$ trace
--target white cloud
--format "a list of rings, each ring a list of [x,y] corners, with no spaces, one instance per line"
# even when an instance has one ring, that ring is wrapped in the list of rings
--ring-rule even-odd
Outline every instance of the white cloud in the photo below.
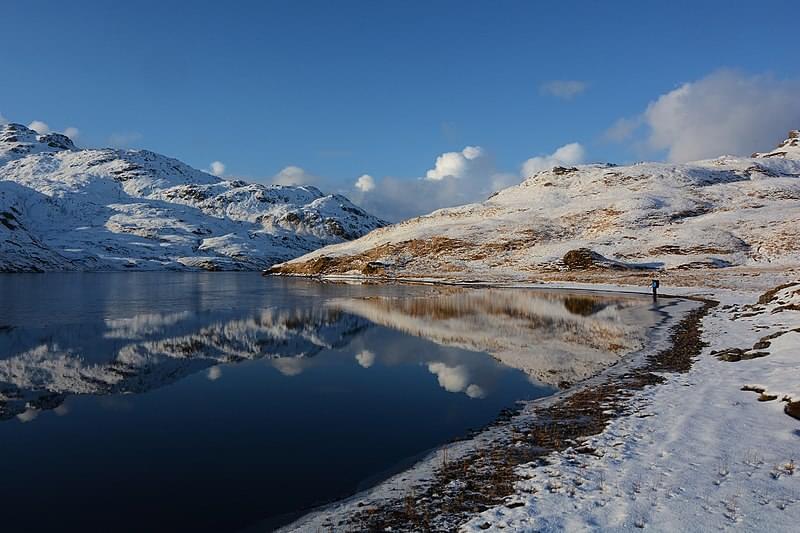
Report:
[[[10,121],[0,113],[0,125],[3,125],[8,123]]]
[[[480,146],[468,146],[460,151],[443,153],[436,158],[433,168],[429,169],[424,176],[416,179],[405,179],[388,176],[378,181],[373,180],[374,186],[367,195],[362,187],[356,186],[344,193],[366,210],[389,221],[397,221],[429,213],[441,208],[459,206],[484,200],[494,192],[519,183],[521,178],[518,173],[499,171],[489,153]],[[525,170],[549,168],[558,165],[574,165],[582,162],[585,156],[584,148],[576,142],[561,147],[552,154],[531,159],[525,162]]]
[[[552,80],[539,85],[540,93],[549,95],[566,100],[570,100],[576,96],[584,92],[588,87],[588,83],[576,80]]]
[[[209,167],[210,172],[215,176],[223,176],[226,168],[225,164],[220,161],[213,161]]]
[[[363,174],[356,180],[355,184],[355,188],[363,192],[369,192],[375,188],[375,181],[373,177],[367,174]]]
[[[363,350],[357,354],[356,354],[355,358],[359,365],[365,368],[370,368],[374,363],[376,357],[374,353],[368,350]]]
[[[291,165],[282,169],[282,170],[272,177],[272,183],[279,185],[307,185],[318,184],[323,180],[319,177],[311,174],[307,172],[301,167]]]
[[[207,372],[207,378],[211,381],[215,381],[219,379],[222,375],[222,369],[216,365],[209,368]]]
[[[483,148],[476,146],[467,146],[460,152],[450,152],[444,153],[437,157],[434,168],[427,171],[426,175],[426,179],[435,180],[441,180],[448,177],[462,178],[472,171],[484,155]]]
[[[665,151],[668,161],[683,162],[728,154],[747,155],[755,151],[767,149],[785,137],[786,132],[800,124],[800,82],[781,80],[766,75],[751,76],[734,70],[719,70],[699,80],[686,83],[651,102],[642,114],[625,122],[619,122],[609,130],[613,139],[614,133],[625,133],[625,126],[641,121],[644,125],[638,139],[635,134],[638,130],[632,127],[622,139],[633,137],[633,142],[644,146],[651,151]]]
[[[34,120],[27,127],[31,129],[42,135],[46,134],[50,132],[50,128],[48,124],[42,121]]]
[[[64,135],[65,135],[74,141],[77,140],[80,135],[80,132],[78,128],[74,127],[67,127],[64,131]]]
[[[585,158],[585,150],[581,144],[574,142],[560,147],[551,154],[530,158],[522,164],[521,173],[522,177],[528,177],[533,175],[540,171],[549,169],[555,166],[574,165],[582,163]]]
[[[427,213],[441,208],[461,205],[486,199],[491,193],[519,182],[519,177],[515,174],[498,172],[491,157],[486,150],[477,146],[467,146],[461,151],[443,153],[436,158],[433,168],[427,171],[423,177],[412,179],[387,176],[378,181],[374,180],[374,187],[367,195],[363,189],[356,187],[344,193],[363,208],[379,217],[392,221],[397,221]]]
[[[142,138],[141,134],[137,132],[127,132],[123,133],[115,133],[109,136],[108,143],[111,147],[118,148],[128,148]]]

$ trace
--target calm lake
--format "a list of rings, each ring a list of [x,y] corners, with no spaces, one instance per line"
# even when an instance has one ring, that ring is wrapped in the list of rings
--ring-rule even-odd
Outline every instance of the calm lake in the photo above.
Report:
[[[647,342],[646,332],[664,321],[669,300],[656,305],[647,297],[580,293],[394,285],[354,285],[262,277],[253,273],[107,273],[87,274],[0,275],[0,509],[3,531],[235,531],[247,528],[270,530],[311,508],[369,487],[410,464],[433,448],[492,422],[503,408],[513,407],[518,400],[540,397],[596,373]]]

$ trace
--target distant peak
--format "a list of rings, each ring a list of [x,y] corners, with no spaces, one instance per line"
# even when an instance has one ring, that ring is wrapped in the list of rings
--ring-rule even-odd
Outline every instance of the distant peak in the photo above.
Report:
[[[753,158],[762,158],[777,157],[793,159],[800,159],[800,130],[796,129],[789,131],[786,139],[780,143],[778,145],[775,149],[769,152],[751,154]]]
[[[16,123],[10,123],[0,126],[0,143],[4,143],[22,145],[34,145],[38,143],[57,150],[75,150],[76,148],[72,140],[66,135],[59,133],[51,133],[40,135],[34,130],[24,125]]]
[[[48,134],[38,136],[38,142],[46,144],[50,147],[68,150],[73,150],[76,148],[72,140],[66,135],[58,133],[50,133]]]
[[[33,130],[24,125],[16,123],[9,123],[4,125],[0,126],[0,142],[13,143],[24,143],[37,142],[38,138],[38,134]]]

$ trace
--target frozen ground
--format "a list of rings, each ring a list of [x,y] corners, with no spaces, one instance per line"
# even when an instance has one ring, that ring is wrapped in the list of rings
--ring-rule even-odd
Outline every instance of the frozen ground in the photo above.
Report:
[[[800,472],[794,467],[800,456],[800,422],[784,413],[789,400],[800,400],[798,361],[800,350],[800,329],[800,282],[785,288],[764,304],[755,305],[765,286],[782,281],[782,275],[743,276],[740,290],[702,287],[670,288],[669,293],[709,297],[721,302],[703,319],[703,340],[708,343],[688,373],[663,374],[667,382],[634,392],[628,403],[632,413],[615,419],[601,432],[572,447],[546,456],[546,466],[537,461],[517,467],[513,492],[502,503],[477,514],[459,526],[462,531],[570,531],[593,530],[711,531],[730,529],[769,531],[791,531],[800,520]],[[378,508],[387,500],[406,500],[440,472],[444,456],[453,461],[479,448],[491,446],[503,429],[490,428],[471,440],[449,445],[435,452],[417,466],[364,493],[314,513],[285,529],[289,531],[325,530],[346,531],[359,529],[346,521],[366,509]],[[638,290],[634,287],[615,286],[607,277],[605,284],[551,283],[548,287]],[[531,404],[522,412],[532,412],[536,405]],[[764,393],[741,390],[748,387]],[[664,340],[653,339],[656,347]],[[395,529],[414,530],[412,526]]]
[[[526,465],[517,469],[520,481],[506,504],[485,511],[460,528],[464,531],[551,531],[612,530],[707,531],[731,529],[790,532],[800,521],[800,470],[795,466],[800,459],[800,422],[784,413],[789,400],[800,400],[800,330],[800,312],[796,309],[775,310],[800,303],[800,283],[779,292],[775,300],[764,306],[748,307],[742,293],[718,291],[715,295],[722,303],[703,320],[704,337],[710,344],[688,374],[671,374],[665,384],[647,388],[631,398],[637,414],[613,420],[604,432],[585,441],[595,454],[577,453],[574,448],[548,456],[549,466]],[[710,353],[731,348],[745,349],[743,360],[731,362],[716,358]],[[786,332],[771,340],[769,346],[753,349],[760,339],[780,332]],[[760,352],[767,354],[750,360],[745,357]],[[765,393],[741,390],[747,386]]]
[[[797,228],[800,196],[800,131],[794,131],[775,150],[746,157],[727,156],[685,164],[642,163],[628,166],[594,165],[546,170],[479,203],[440,211],[376,231],[354,241],[321,249],[273,268],[272,273],[352,278],[396,278],[473,284],[474,280],[593,289],[645,290],[651,277],[658,275],[668,293],[714,299],[720,303],[702,319],[702,348],[688,372],[663,374],[664,382],[633,389],[624,402],[628,411],[568,448],[554,446],[542,462],[526,462],[515,468],[507,495],[463,520],[450,508],[473,496],[481,484],[469,484],[466,463],[463,478],[443,477],[442,451],[370,492],[311,515],[288,529],[303,530],[319,528],[359,529],[353,515],[388,517],[394,531],[420,529],[404,516],[420,519],[442,531],[570,531],[593,530],[715,531],[734,528],[755,531],[794,531],[800,520],[800,389],[800,235]],[[446,448],[454,461],[473,450],[490,449],[499,429],[493,428],[470,441]],[[449,481],[439,492],[419,494],[418,488],[438,476]],[[604,418],[605,404],[588,402],[594,418]],[[549,415],[530,403],[520,416]],[[787,282],[791,284],[757,302],[767,290]],[[588,385],[584,383],[572,390],[576,398]],[[451,514],[442,521],[429,513]],[[493,471],[484,471],[487,485]],[[401,503],[387,506],[382,499]]]

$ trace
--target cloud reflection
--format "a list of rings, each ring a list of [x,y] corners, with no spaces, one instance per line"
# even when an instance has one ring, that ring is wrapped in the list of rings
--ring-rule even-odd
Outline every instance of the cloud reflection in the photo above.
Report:
[[[472,398],[484,398],[486,394],[484,390],[478,385],[470,383],[470,377],[468,369],[463,365],[449,366],[441,362],[432,362],[427,365],[429,371],[437,376],[439,385],[448,392],[458,393],[463,392]]]
[[[356,354],[355,358],[359,365],[364,368],[370,368],[374,363],[376,358],[375,354],[371,351],[366,349]]]

